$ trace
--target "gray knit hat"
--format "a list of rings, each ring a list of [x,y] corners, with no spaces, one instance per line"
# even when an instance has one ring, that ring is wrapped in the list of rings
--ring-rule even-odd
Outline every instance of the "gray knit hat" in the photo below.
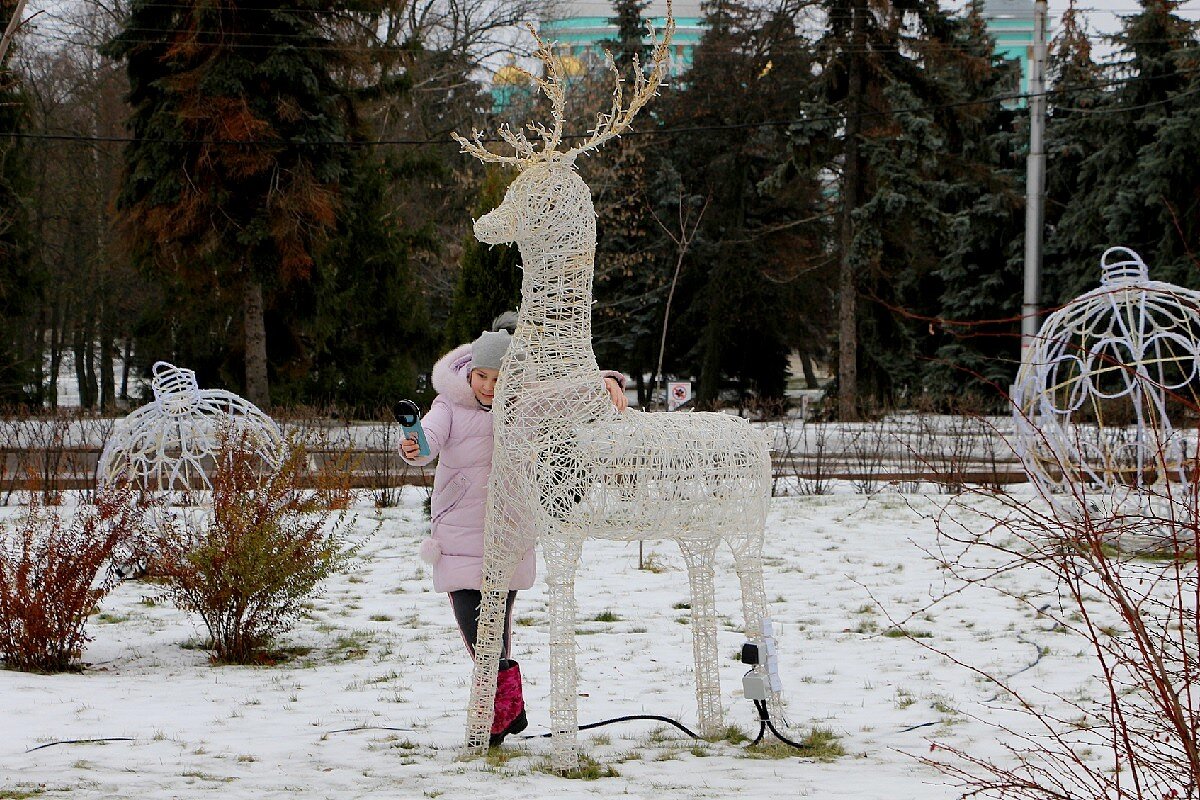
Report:
[[[501,361],[508,348],[512,336],[506,331],[490,331],[484,333],[472,343],[471,348],[472,363],[471,368],[499,369]]]

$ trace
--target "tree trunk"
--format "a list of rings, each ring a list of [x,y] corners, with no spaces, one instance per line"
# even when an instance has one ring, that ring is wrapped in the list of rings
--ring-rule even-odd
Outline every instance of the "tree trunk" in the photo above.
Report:
[[[113,410],[115,403],[115,386],[114,373],[115,359],[113,338],[109,329],[109,325],[102,321],[100,335],[100,362],[99,366],[100,376],[100,410],[103,412]]]
[[[87,373],[88,365],[85,355],[86,350],[90,348],[90,344],[87,340],[84,325],[81,323],[75,327],[72,337],[75,373],[80,407],[85,409],[92,407],[92,399],[89,392],[89,382]]]
[[[855,0],[852,6],[851,35],[850,39],[846,106],[845,151],[840,228],[840,257],[838,288],[839,312],[838,417],[843,421],[857,420],[857,289],[852,260],[854,233],[853,214],[859,203],[861,176],[859,137],[861,126],[866,0]]]
[[[812,357],[810,353],[802,350],[799,355],[806,388],[812,390],[820,388],[819,382],[816,377]]]
[[[244,298],[244,318],[243,322],[245,354],[245,387],[246,399],[263,409],[269,406],[269,388],[267,370],[266,340],[262,286],[257,280],[247,279]]]
[[[128,389],[132,351],[132,339],[127,336],[124,341],[123,350],[123,358],[121,370],[120,393],[120,400],[128,405],[129,398]]]
[[[64,309],[62,298],[55,298],[52,307],[49,337],[50,341],[49,370],[47,389],[47,405],[52,411],[58,407],[58,387],[62,356],[65,345],[65,328],[70,315],[69,308]]]

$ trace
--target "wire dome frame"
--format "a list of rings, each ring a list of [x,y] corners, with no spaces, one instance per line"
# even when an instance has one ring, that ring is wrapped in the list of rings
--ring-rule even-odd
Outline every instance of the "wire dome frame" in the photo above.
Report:
[[[1107,517],[1146,512],[1191,516],[1186,501],[1197,479],[1197,429],[1200,406],[1200,292],[1150,279],[1147,266],[1137,253],[1125,247],[1111,247],[1101,257],[1101,284],[1050,315],[1024,355],[1012,393],[1016,449],[1032,482],[1058,509],[1074,516],[1098,514]]]
[[[101,489],[123,479],[146,491],[159,492],[181,492],[198,489],[211,490],[210,473],[223,436],[245,436],[247,445],[267,469],[277,469],[282,460],[283,438],[278,425],[254,404],[231,392],[214,389],[200,389],[194,371],[160,361],[153,365],[151,387],[155,399],[117,422],[101,454],[97,468],[97,484]]]

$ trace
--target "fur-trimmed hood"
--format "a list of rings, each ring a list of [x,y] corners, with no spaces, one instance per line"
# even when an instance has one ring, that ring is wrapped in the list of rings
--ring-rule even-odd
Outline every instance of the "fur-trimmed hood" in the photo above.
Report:
[[[469,383],[469,376],[472,360],[470,343],[455,348],[441,358],[434,366],[432,373],[432,384],[435,391],[457,405],[472,409],[481,408]]]

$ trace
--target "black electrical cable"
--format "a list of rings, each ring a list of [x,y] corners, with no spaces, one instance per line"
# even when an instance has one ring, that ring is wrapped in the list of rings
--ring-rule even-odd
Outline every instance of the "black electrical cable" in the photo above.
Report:
[[[752,700],[758,713],[760,726],[758,734],[746,747],[752,747],[758,744],[768,729],[781,742],[797,750],[804,752],[811,750],[811,746],[791,740],[780,732],[771,721],[766,700]],[[661,715],[627,715],[578,726],[578,730],[586,730],[620,722],[644,720],[664,722],[673,726],[695,739],[704,738],[676,720]],[[513,738],[527,739],[550,738],[554,736],[553,732],[522,736]]]
[[[752,742],[750,746],[757,744],[762,738],[765,730],[769,729],[774,735],[778,739],[785,744],[801,751],[808,751],[812,749],[811,746],[793,741],[781,734],[770,719],[766,700],[753,700],[754,704],[759,713],[760,719],[760,730],[757,738]]]
[[[674,726],[695,739],[701,739],[702,737],[676,720],[664,716],[654,715],[627,715],[578,726],[578,730],[585,730],[600,727],[619,722],[644,720],[664,722]],[[548,733],[523,736],[518,738],[525,739],[548,738],[554,736],[553,731]]]

